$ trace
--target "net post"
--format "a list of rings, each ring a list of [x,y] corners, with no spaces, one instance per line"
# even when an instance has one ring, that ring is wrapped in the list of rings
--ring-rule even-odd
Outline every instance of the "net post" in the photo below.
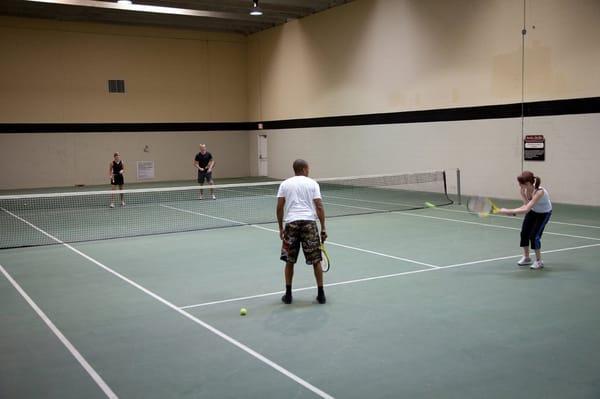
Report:
[[[448,196],[447,183],[446,172],[444,169],[442,172],[443,179],[444,193],[444,194],[446,197],[447,198],[451,201],[451,200]]]
[[[461,185],[460,170],[458,167],[456,170],[457,191],[458,203],[460,205],[462,204],[461,191]]]

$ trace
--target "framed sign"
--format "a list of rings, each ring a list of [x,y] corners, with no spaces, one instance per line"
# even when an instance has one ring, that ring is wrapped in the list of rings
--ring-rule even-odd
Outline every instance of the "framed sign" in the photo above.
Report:
[[[145,180],[154,179],[155,177],[155,170],[154,161],[137,161],[137,179],[140,180]]]
[[[545,143],[545,139],[543,135],[526,135],[524,141],[524,161],[545,161],[545,152],[546,148]]]

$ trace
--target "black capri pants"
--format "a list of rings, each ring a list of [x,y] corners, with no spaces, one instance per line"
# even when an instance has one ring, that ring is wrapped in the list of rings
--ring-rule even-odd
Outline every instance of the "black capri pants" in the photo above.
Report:
[[[529,211],[524,218],[521,231],[520,247],[526,247],[530,245],[531,249],[536,250],[541,249],[541,237],[545,227],[551,217],[552,211],[545,213],[538,213],[534,211]]]

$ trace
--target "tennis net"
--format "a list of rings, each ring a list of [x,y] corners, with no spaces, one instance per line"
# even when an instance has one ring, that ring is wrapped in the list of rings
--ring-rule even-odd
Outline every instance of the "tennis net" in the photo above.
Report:
[[[213,186],[216,200],[212,199],[209,186],[204,187],[203,200],[199,200],[200,193],[199,186],[134,189],[118,191],[86,191],[66,193],[50,193],[0,196],[0,248],[9,248],[55,244],[170,233],[275,222],[276,195],[280,181],[246,184],[230,184]],[[327,217],[332,217],[424,208],[426,202],[439,206],[453,203],[447,194],[446,175],[444,171],[428,172],[387,175],[316,179],[320,185]],[[124,196],[125,206],[121,206],[120,193]],[[108,206],[114,202],[114,209]]]

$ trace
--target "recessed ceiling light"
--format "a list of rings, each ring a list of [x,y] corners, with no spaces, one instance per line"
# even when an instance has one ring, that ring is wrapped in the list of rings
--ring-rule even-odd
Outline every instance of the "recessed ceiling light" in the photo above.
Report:
[[[260,16],[264,14],[263,13],[261,9],[258,5],[258,0],[253,0],[253,5],[250,11],[250,15],[256,16]]]

